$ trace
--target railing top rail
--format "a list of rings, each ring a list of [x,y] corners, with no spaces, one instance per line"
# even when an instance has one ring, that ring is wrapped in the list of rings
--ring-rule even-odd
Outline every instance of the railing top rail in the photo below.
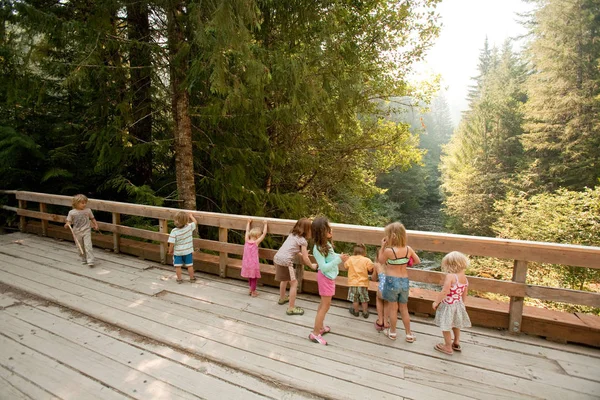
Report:
[[[409,244],[416,249],[438,252],[461,251],[469,255],[495,257],[503,259],[528,261],[594,268],[600,268],[600,247],[562,244],[483,237],[409,230]],[[244,230],[249,217],[257,222],[268,221],[270,234],[287,235],[296,221],[292,220],[257,217],[190,210],[189,211],[201,217],[200,225],[204,225]],[[90,199],[88,205],[95,210],[162,219],[172,219],[180,209],[134,204],[103,200]],[[372,245],[380,244],[384,228],[332,223],[335,240],[346,242],[357,242]],[[7,194],[14,194],[18,200],[30,201],[72,207],[72,197],[68,196],[22,191],[0,191]]]

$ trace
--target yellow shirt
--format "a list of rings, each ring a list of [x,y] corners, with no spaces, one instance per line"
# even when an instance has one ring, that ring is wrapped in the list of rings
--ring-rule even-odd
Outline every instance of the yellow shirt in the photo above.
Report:
[[[348,286],[355,287],[368,287],[369,283],[368,278],[368,273],[373,270],[374,265],[372,261],[368,258],[364,256],[359,255],[356,255],[349,257],[345,264],[348,270]]]

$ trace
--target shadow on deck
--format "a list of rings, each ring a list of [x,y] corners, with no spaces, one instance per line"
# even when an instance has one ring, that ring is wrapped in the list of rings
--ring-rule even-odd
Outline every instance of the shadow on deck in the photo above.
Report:
[[[433,347],[441,340],[441,333],[430,319],[413,317],[412,327],[417,336],[415,344],[406,343],[399,328],[399,340],[393,342],[373,329],[374,315],[367,320],[349,315],[346,302],[336,300],[325,320],[332,330],[327,336],[330,345],[322,346],[308,341],[318,303],[317,296],[300,295],[298,303],[307,312],[302,316],[287,317],[284,306],[277,305],[278,294],[275,288],[259,287],[260,297],[250,298],[245,282],[199,273],[197,283],[176,284],[173,272],[160,264],[96,249],[97,265],[92,269],[81,265],[72,244],[28,234],[18,233],[0,236],[0,367],[0,398],[118,399],[267,398],[281,399],[326,398],[409,398],[414,399],[457,398],[600,398],[600,350],[574,345],[564,345],[526,336],[515,337],[496,330],[477,328],[467,330],[462,334],[463,352],[449,356],[436,352]]]

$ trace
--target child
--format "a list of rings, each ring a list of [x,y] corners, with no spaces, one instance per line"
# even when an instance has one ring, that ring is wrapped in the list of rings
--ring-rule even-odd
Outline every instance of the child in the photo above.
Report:
[[[258,228],[250,229],[252,220],[248,220],[246,228],[244,249],[242,263],[241,276],[247,278],[249,283],[249,295],[255,297],[259,294],[256,292],[257,280],[261,277],[260,270],[258,252],[258,246],[266,236],[267,232],[267,222],[265,222],[262,231]]]
[[[420,259],[412,249],[407,244],[407,237],[406,230],[403,224],[396,222],[386,226],[384,230],[385,237],[382,240],[382,245],[379,257],[379,262],[386,265],[386,276],[382,296],[388,303],[386,306],[386,312],[389,318],[390,325],[386,333],[388,338],[395,340],[397,336],[396,327],[398,313],[399,308],[404,326],[406,335],[405,341],[411,343],[416,340],[410,329],[410,318],[407,305],[409,294],[409,283],[407,267],[410,262],[415,265],[420,263]]]
[[[322,335],[330,332],[330,327],[324,325],[324,319],[330,307],[332,298],[335,293],[335,279],[339,272],[339,265],[344,263],[348,260],[348,256],[344,254],[339,255],[335,253],[331,243],[332,233],[328,220],[324,217],[319,217],[312,222],[312,232],[315,244],[314,243],[313,254],[319,267],[317,276],[318,290],[321,297],[316,316],[313,330],[309,335],[309,340],[327,346],[327,342],[323,339]]]
[[[439,343],[434,346],[435,350],[450,355],[455,351],[460,352],[462,349],[460,345],[460,329],[464,328],[471,327],[471,322],[466,310],[464,302],[467,296],[468,288],[468,281],[465,275],[465,271],[468,266],[469,261],[465,255],[457,251],[453,251],[445,256],[442,261],[442,270],[447,274],[441,291],[432,306],[436,313],[434,323],[441,328],[445,343]],[[452,340],[451,330],[454,334],[454,340]]]
[[[373,271],[374,265],[372,261],[366,257],[366,247],[362,244],[356,244],[354,247],[353,256],[349,257],[345,265],[348,271],[348,283],[349,287],[348,294],[348,300],[354,303],[349,307],[349,312],[355,316],[359,316],[359,302],[361,303],[363,316],[366,320],[369,316],[368,306],[369,300],[368,288],[369,282],[369,273]]]
[[[169,245],[168,254],[173,254],[173,264],[176,269],[177,283],[181,284],[183,282],[182,277],[182,266],[187,266],[190,282],[195,282],[193,263],[193,232],[196,228],[197,222],[193,215],[184,211],[180,211],[175,214],[174,222],[176,227],[170,233],[168,240]]]
[[[275,270],[275,280],[280,281],[280,296],[278,304],[282,305],[289,302],[289,306],[286,312],[287,315],[304,315],[304,310],[299,307],[295,307],[296,294],[297,290],[297,282],[294,265],[294,261],[297,255],[301,254],[303,263],[315,270],[317,265],[311,263],[308,254],[307,245],[308,247],[307,239],[311,238],[311,223],[310,219],[302,218],[293,227],[292,231],[274,257]],[[289,297],[285,296],[288,281],[290,284]]]
[[[82,263],[86,264],[90,267],[94,267],[94,257],[91,237],[90,220],[92,229],[98,230],[98,224],[92,212],[87,206],[88,198],[82,194],[78,194],[73,197],[72,201],[73,209],[69,211],[64,227],[67,228],[71,225],[75,240],[79,243],[80,247],[83,252],[81,255]]]
[[[385,274],[385,265],[378,262],[375,265],[375,270],[372,276],[372,281],[378,282],[378,289],[376,299],[376,308],[378,317],[374,324],[377,331],[380,332],[384,330],[389,328],[389,318],[387,317],[386,308],[387,302],[384,301],[383,296],[384,287],[386,275]],[[379,254],[379,248],[376,254]]]

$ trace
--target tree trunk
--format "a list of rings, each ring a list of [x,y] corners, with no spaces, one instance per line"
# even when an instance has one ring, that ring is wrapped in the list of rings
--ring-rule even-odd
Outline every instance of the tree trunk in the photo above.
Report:
[[[168,12],[168,40],[170,67],[170,82],[172,94],[172,109],[174,121],[174,133],[177,185],[179,197],[183,202],[182,208],[196,210],[196,199],[193,162],[191,120],[189,112],[189,94],[184,84],[188,69],[188,57],[184,54],[185,50],[184,15],[184,3],[180,1],[172,5]]]
[[[134,143],[141,143],[145,150],[139,158],[133,160],[132,170],[133,176],[132,182],[137,185],[150,184],[152,179],[152,153],[150,143],[152,139],[152,121],[151,77],[152,63],[150,45],[150,31],[148,15],[148,4],[142,0],[134,0],[127,3],[127,16],[128,36],[131,43],[129,54],[130,66],[130,81],[132,96],[131,100],[132,118],[132,123],[128,129]]]

